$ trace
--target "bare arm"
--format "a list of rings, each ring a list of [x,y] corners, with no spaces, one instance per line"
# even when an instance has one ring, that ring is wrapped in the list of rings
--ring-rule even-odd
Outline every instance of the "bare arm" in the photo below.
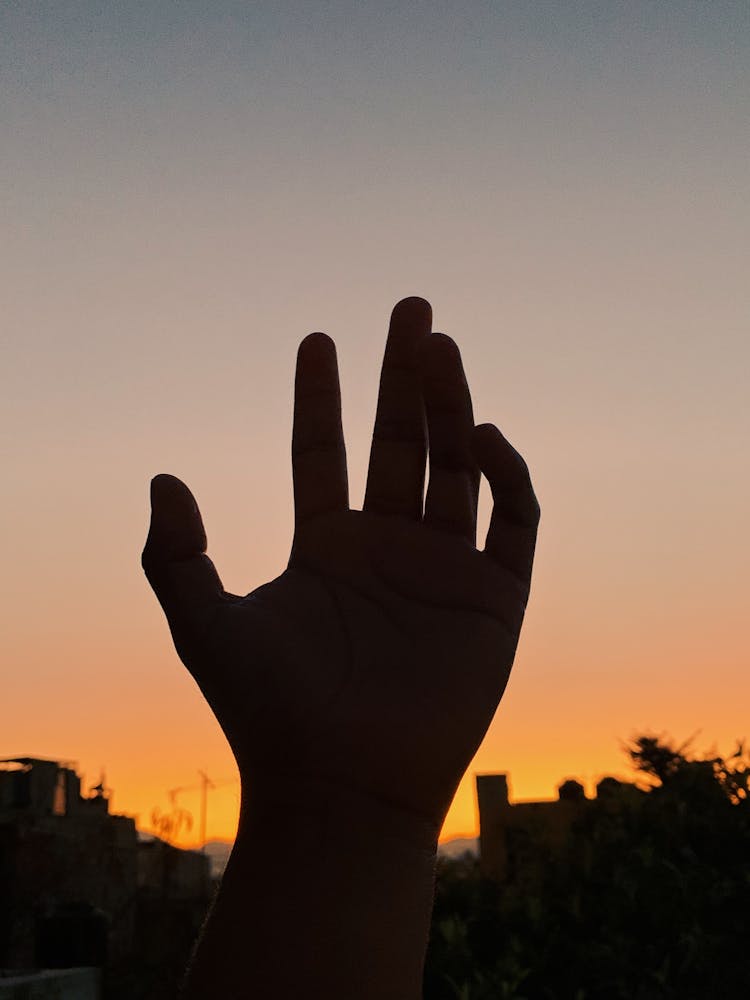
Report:
[[[496,710],[510,672],[528,595],[539,510],[524,462],[494,426],[474,427],[470,397],[457,348],[450,338],[430,332],[431,310],[422,299],[407,299],[395,306],[386,347],[363,511],[349,509],[335,348],[327,336],[313,333],[300,346],[295,387],[293,458],[296,526],[289,566],[280,577],[244,597],[226,594],[208,556],[200,514],[188,489],[172,476],[157,476],[152,485],[152,521],[142,563],[167,616],[178,653],[203,691],[233,748],[243,784],[243,806],[237,842],[188,978],[187,998],[342,998],[417,1000],[431,913],[436,839],[456,788]],[[484,551],[475,549],[476,511],[480,470],[490,480],[495,506]],[[422,502],[429,440],[430,478]]]

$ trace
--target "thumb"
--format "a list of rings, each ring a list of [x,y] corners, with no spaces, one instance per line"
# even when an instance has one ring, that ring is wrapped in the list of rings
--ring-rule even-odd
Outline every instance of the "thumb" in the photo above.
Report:
[[[206,555],[206,536],[198,506],[190,490],[175,476],[160,474],[151,481],[151,522],[141,561],[146,575],[166,615],[180,655],[185,642],[200,635],[225,596],[221,581],[211,561]]]

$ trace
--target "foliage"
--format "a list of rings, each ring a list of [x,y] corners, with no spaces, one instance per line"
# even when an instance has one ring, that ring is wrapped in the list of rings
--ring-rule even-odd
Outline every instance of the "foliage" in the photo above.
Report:
[[[192,829],[193,821],[191,813],[187,810],[175,805],[171,812],[163,812],[156,806],[151,812],[151,825],[156,836],[167,843],[174,845],[183,829],[188,832]]]
[[[731,756],[692,757],[687,744],[676,748],[661,737],[640,736],[626,750],[646,788],[611,781],[597,799],[585,803],[565,847],[557,853],[542,852],[530,873],[513,872],[501,886],[482,878],[475,859],[441,862],[425,980],[425,1000],[678,1000],[750,997],[750,964],[747,960],[745,920],[750,904],[750,757],[741,744]]]

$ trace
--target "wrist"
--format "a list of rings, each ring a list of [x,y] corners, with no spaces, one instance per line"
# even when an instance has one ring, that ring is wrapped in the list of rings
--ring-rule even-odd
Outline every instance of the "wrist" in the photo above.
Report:
[[[288,841],[304,835],[310,838],[307,847],[321,849],[344,838],[353,840],[364,848],[369,845],[380,853],[392,852],[416,858],[435,858],[440,826],[411,810],[337,781],[279,774],[270,777],[242,781],[242,804],[237,838],[238,842],[272,839],[276,843],[280,837]]]
[[[255,971],[255,998],[326,1000],[417,1000],[421,997],[423,969],[432,908],[437,831],[432,824],[400,808],[333,783],[279,778],[244,785],[239,834],[189,980],[187,997],[192,1000],[215,995],[244,997],[235,989],[249,963]],[[216,954],[225,955],[221,983],[216,983]]]

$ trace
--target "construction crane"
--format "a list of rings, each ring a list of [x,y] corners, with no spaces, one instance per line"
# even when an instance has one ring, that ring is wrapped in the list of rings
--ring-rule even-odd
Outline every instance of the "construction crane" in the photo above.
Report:
[[[200,825],[200,835],[201,851],[205,854],[206,832],[207,808],[207,794],[209,788],[216,788],[216,784],[212,781],[204,771],[199,769],[198,772],[201,778],[201,802]]]
[[[208,790],[238,784],[237,778],[213,781],[204,770],[198,769],[198,773],[201,779],[199,784],[190,786],[181,786],[168,790],[167,794],[172,805],[177,808],[177,796],[182,793],[187,792],[200,791],[201,795],[199,830],[199,835],[202,853],[205,853],[207,820]]]

